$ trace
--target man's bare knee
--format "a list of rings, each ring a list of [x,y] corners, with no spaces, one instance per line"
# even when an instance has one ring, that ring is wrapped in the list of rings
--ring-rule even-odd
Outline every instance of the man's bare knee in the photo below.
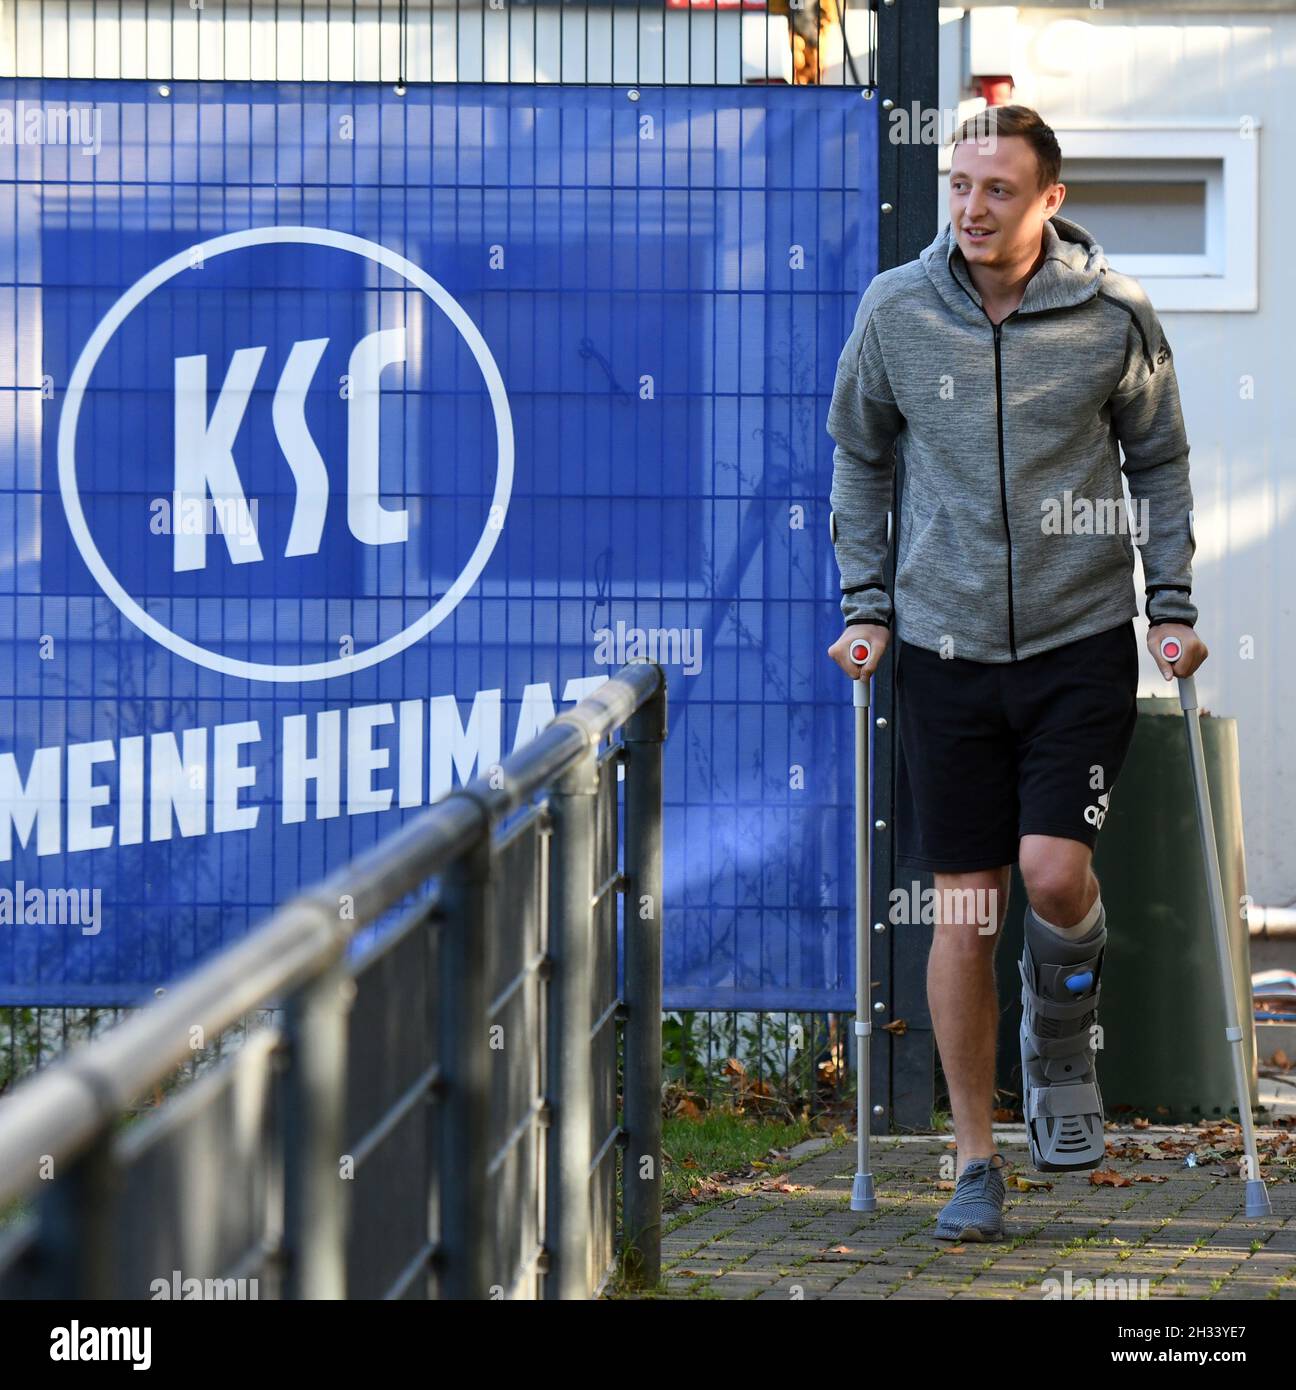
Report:
[[[1032,909],[1040,918],[1057,926],[1068,927],[1081,919],[1092,902],[1094,881],[1091,871],[1091,853],[1084,844],[1059,837],[1025,836],[1021,843],[1020,864],[1023,880]]]
[[[978,949],[987,941],[997,941],[1006,911],[1011,868],[1006,866],[998,869],[934,875],[936,894],[936,932],[944,938]]]

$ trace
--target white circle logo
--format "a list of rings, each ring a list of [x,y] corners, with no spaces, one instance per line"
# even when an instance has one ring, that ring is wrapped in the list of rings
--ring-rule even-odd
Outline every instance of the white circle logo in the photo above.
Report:
[[[497,364],[475,324],[454,298],[420,267],[373,241],[324,228],[276,226],[225,234],[180,252],[153,269],[122,295],[98,324],[80,355],[70,378],[58,431],[57,447],[59,487],[71,534],[91,574],[116,607],[137,627],[172,652],[208,669],[252,680],[299,682],[334,678],[378,664],[422,638],[448,616],[478,579],[498,540],[510,498],[514,463],[514,438],[506,391]],[[161,623],[128,594],[99,552],[86,522],[76,477],[75,443],[79,413],[88,382],[101,355],[126,318],[151,293],[183,271],[228,252],[263,244],[309,244],[337,249],[365,258],[398,274],[424,294],[446,315],[472,352],[485,383],[493,412],[499,450],[495,487],[487,515],[497,523],[485,525],[475,547],[453,584],[427,612],[396,634],[363,651],[322,662],[292,665],[246,661],[196,645]]]

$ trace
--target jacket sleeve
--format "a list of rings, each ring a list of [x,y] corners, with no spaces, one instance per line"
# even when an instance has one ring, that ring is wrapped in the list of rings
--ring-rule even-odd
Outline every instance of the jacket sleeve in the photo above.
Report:
[[[841,610],[846,623],[871,623],[890,627],[893,617],[891,598],[885,589],[884,566],[888,546],[887,517],[892,506],[894,475],[894,442],[905,423],[887,379],[874,311],[878,299],[875,282],[861,299],[854,326],[838,360],[833,394],[826,429],[835,442],[830,500],[834,523],[834,547],[841,578]]]
[[[1138,518],[1146,517],[1146,534],[1141,549],[1145,577],[1146,613],[1150,623],[1178,622],[1193,626],[1199,614],[1191,599],[1191,563],[1195,548],[1187,443],[1173,358],[1158,318],[1148,305],[1142,322],[1132,316],[1127,341],[1126,370],[1109,400],[1111,416],[1124,456],[1123,465]]]

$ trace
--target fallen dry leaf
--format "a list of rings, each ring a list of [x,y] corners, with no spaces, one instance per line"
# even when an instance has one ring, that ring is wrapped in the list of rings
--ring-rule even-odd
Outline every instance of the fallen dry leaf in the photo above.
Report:
[[[1042,1190],[1052,1190],[1053,1182],[1032,1179],[1019,1175],[1014,1175],[1007,1180],[1006,1185],[1019,1191]]]
[[[826,1253],[838,1253],[845,1254],[854,1252],[850,1248],[843,1245],[841,1245],[834,1247],[830,1247]]]
[[[965,1246],[960,1244],[946,1248],[942,1253],[947,1255],[964,1252],[966,1248]]]
[[[1130,1179],[1112,1170],[1095,1170],[1090,1173],[1089,1185],[1102,1186],[1121,1187],[1130,1185]]]

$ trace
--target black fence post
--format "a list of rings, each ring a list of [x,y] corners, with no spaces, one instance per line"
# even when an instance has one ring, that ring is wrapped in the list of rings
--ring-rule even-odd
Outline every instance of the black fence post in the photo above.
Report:
[[[667,699],[664,679],[659,693],[631,717],[624,736],[627,750],[624,921],[625,993],[628,1013],[624,1036],[624,1113],[628,1142],[623,1154],[624,1265],[627,1281],[651,1286],[659,1282],[661,1266],[662,1006],[663,743],[667,730]]]
[[[875,1030],[871,1059],[874,1132],[928,1126],[934,1103],[935,1044],[926,996],[926,968],[931,936],[919,923],[907,923],[898,933],[887,920],[892,890],[898,885],[893,828],[896,796],[895,644],[891,642],[873,685],[874,864],[871,920],[877,988],[873,1000],[885,1006],[873,1019],[880,1025],[902,1018],[908,1027],[902,1037]],[[923,114],[938,104],[939,17],[937,0],[874,0],[878,14],[879,271],[914,260],[938,232],[938,146],[916,138],[926,122],[911,120],[914,103]],[[893,542],[886,568],[887,590],[893,594],[905,469],[899,463],[893,505]],[[908,113],[909,141],[892,143],[893,114]],[[931,878],[924,870],[920,880],[925,887]]]

